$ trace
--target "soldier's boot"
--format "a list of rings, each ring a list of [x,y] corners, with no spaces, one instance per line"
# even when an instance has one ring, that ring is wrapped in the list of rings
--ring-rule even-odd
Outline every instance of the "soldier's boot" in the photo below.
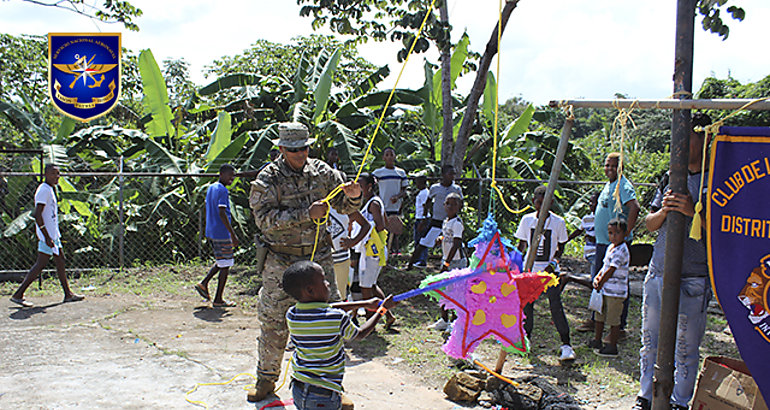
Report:
[[[254,388],[249,389],[247,393],[247,402],[258,402],[265,399],[269,395],[273,393],[275,389],[275,382],[271,381],[262,380],[258,380]]]
[[[341,409],[344,410],[354,410],[354,404],[350,398],[344,394],[341,394]]]

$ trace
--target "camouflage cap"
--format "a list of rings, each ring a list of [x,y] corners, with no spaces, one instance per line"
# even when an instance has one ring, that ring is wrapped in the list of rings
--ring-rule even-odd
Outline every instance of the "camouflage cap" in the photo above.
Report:
[[[309,133],[307,127],[303,124],[295,122],[287,122],[278,124],[279,134],[279,139],[273,141],[274,145],[290,148],[299,148],[311,145],[315,142],[316,138],[309,138]]]

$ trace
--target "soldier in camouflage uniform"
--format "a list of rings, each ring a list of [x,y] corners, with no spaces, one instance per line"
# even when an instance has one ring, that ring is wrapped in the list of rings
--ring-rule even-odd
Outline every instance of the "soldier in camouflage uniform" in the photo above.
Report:
[[[262,272],[263,283],[259,293],[258,317],[260,321],[261,331],[258,340],[258,378],[255,388],[249,390],[247,398],[250,402],[260,401],[273,392],[280,373],[280,367],[288,335],[285,314],[294,301],[281,287],[282,274],[294,262],[310,259],[316,236],[316,225],[312,219],[319,219],[326,215],[328,205],[321,202],[333,189],[343,182],[342,176],[321,160],[308,158],[308,149],[315,139],[309,139],[307,127],[298,123],[281,123],[279,127],[279,138],[277,142],[282,156],[267,165],[251,184],[250,203],[257,226],[261,232],[259,239],[268,250]],[[330,285],[330,299],[339,301],[340,297],[335,283],[330,244],[325,226],[321,226],[314,260],[323,267]],[[358,183],[348,183],[343,186],[343,193],[329,201],[338,212],[346,214],[359,210],[361,199],[361,192]]]

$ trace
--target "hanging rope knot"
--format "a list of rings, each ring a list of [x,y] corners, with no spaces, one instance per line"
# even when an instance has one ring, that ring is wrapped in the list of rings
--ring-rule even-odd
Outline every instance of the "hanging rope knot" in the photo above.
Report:
[[[627,109],[620,106],[620,101],[616,99],[612,101],[612,106],[619,111],[613,122],[610,137],[611,143],[615,143],[613,136],[617,136],[617,129],[619,124],[620,132],[620,142],[618,151],[620,155],[618,159],[617,183],[613,195],[615,202],[614,210],[618,213],[622,213],[622,202],[620,196],[620,180],[623,175],[624,151],[624,143],[625,137],[628,133],[626,125],[630,122],[633,128],[637,127],[631,114],[635,108],[638,108],[638,100],[633,100]]]
[[[573,120],[575,119],[574,112],[574,108],[572,104],[569,104],[562,100],[559,104],[567,120]]]

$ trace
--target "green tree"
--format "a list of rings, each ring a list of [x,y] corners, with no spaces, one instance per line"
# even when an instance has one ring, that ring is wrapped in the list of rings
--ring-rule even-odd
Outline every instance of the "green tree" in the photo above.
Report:
[[[129,1],[121,0],[104,0],[102,4],[98,5],[96,1],[76,0],[21,0],[21,1],[40,6],[57,8],[71,12],[96,20],[108,23],[120,23],[127,29],[133,31],[139,31],[139,26],[134,22],[134,18],[142,16],[142,10],[135,7]]]
[[[720,79],[713,77],[706,78],[697,94],[698,98],[710,99],[729,98],[736,98],[757,99],[770,97],[770,75],[758,81],[742,84],[737,80],[730,76],[724,79]],[[726,120],[726,125],[737,126],[767,126],[770,122],[770,112],[766,111],[752,111],[748,110],[739,113]],[[710,110],[708,113],[714,121],[725,117],[731,113],[720,110]]]
[[[703,29],[719,35],[725,41],[729,35],[729,28],[722,18],[724,11],[730,14],[733,19],[741,21],[745,18],[745,9],[734,5],[727,6],[728,0],[698,0],[696,7],[697,12],[703,17],[701,22]]]
[[[342,42],[332,36],[314,34],[309,36],[302,36],[294,37],[289,44],[274,43],[263,39],[258,40],[249,48],[234,56],[224,56],[216,60],[210,65],[206,66],[206,76],[221,76],[238,73],[251,73],[266,76],[277,76],[289,80],[293,78],[299,65],[303,64],[303,59],[307,61],[314,61],[323,50],[340,49],[341,55],[334,81],[334,86],[343,87],[361,82],[378,69],[360,56],[354,42]]]

